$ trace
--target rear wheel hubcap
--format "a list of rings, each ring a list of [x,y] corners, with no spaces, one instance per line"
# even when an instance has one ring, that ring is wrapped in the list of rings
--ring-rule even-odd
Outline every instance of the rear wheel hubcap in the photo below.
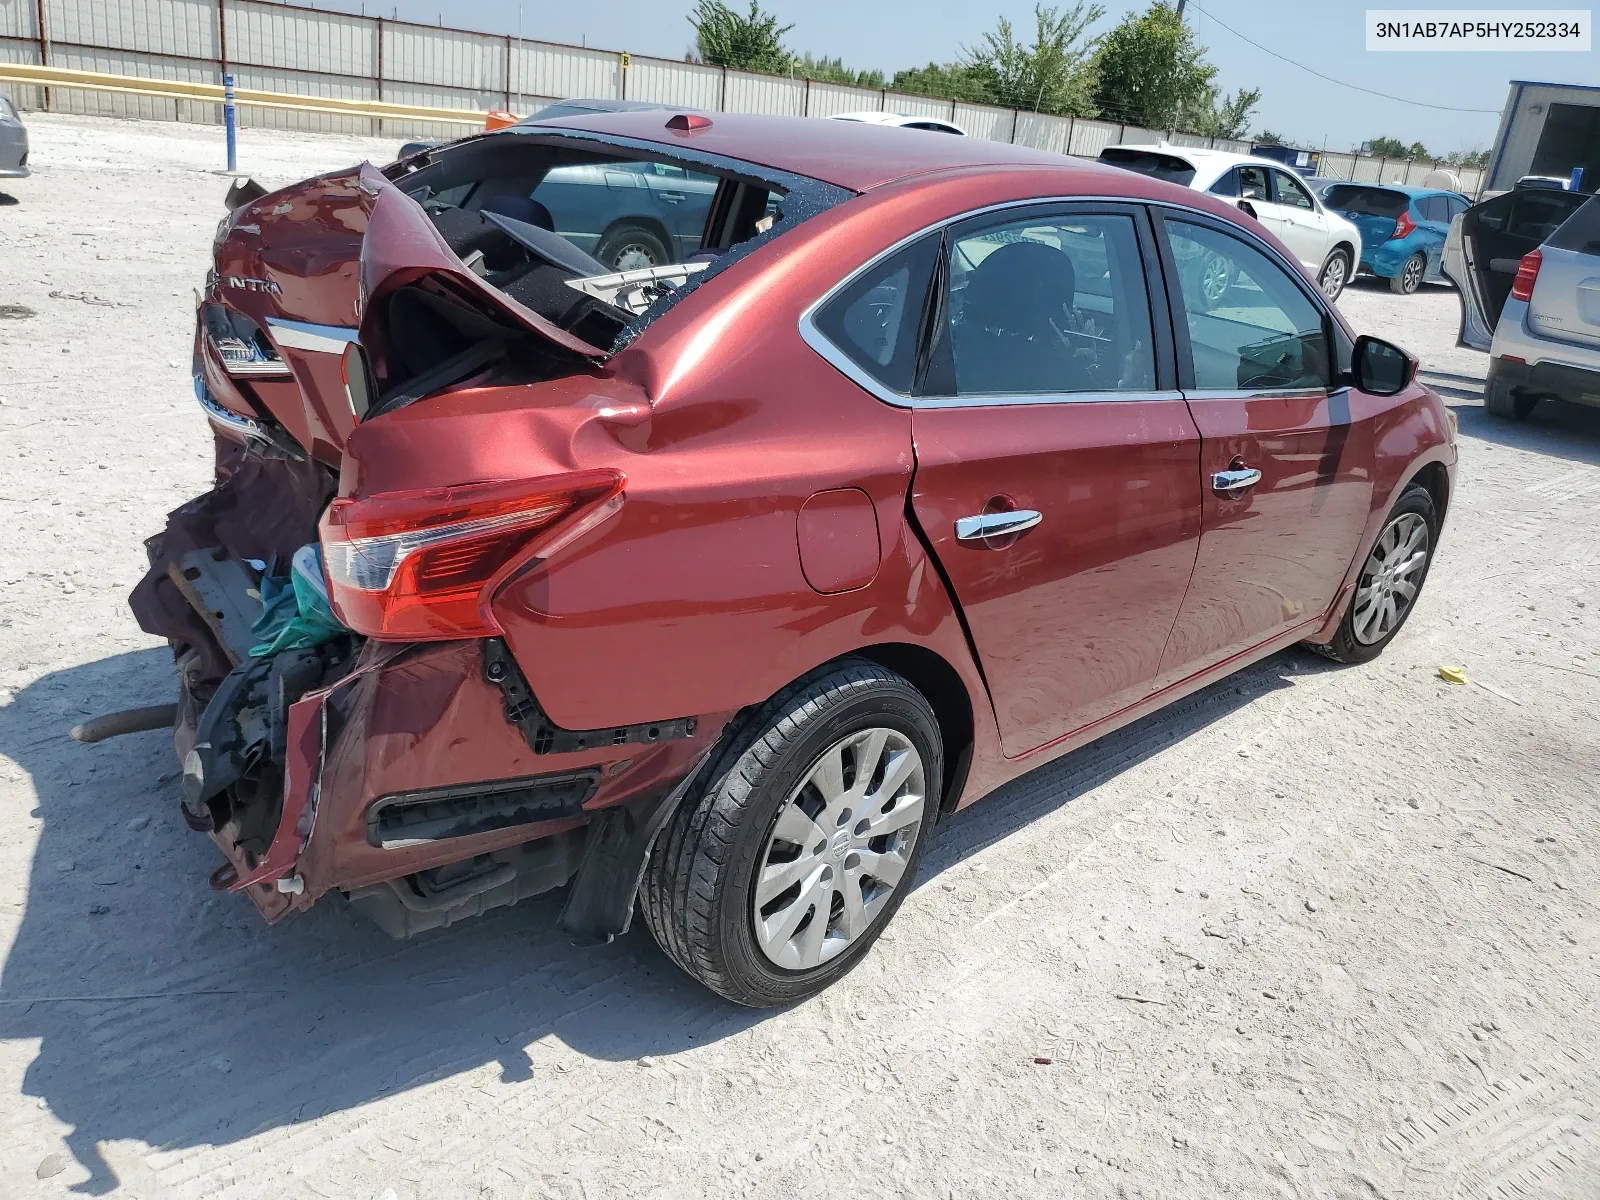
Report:
[[[756,867],[751,904],[755,941],[765,957],[781,969],[807,970],[825,963],[868,934],[887,906],[894,889],[902,882],[925,812],[925,773],[920,755],[908,738],[896,730],[879,727],[853,733],[833,744],[816,759],[780,811]]]

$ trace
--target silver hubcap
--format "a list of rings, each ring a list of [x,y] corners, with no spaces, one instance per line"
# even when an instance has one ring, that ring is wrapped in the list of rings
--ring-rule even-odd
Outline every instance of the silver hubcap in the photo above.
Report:
[[[1346,271],[1345,262],[1342,256],[1336,256],[1327,263],[1323,276],[1323,289],[1326,295],[1331,298],[1336,297],[1342,289],[1344,284]]]
[[[1428,559],[1429,534],[1426,522],[1419,515],[1408,513],[1397,518],[1385,528],[1364,566],[1356,593],[1353,626],[1356,639],[1363,644],[1370,645],[1380,641],[1395,629],[1415,599],[1421,572]]]
[[[1417,258],[1411,258],[1407,263],[1404,269],[1404,278],[1403,282],[1407,290],[1415,290],[1420,284],[1424,268],[1422,263]]]
[[[872,728],[848,735],[819,756],[781,810],[758,865],[752,896],[752,917],[757,944],[767,958],[779,967],[794,970],[812,969],[838,955],[869,932],[904,874],[923,819],[925,782],[921,757],[906,736],[888,728]]]
[[[657,265],[656,258],[649,248],[636,243],[629,243],[621,248],[615,258],[613,266],[620,271],[625,271],[649,268]]]
[[[1214,303],[1222,299],[1230,286],[1230,263],[1220,255],[1211,254],[1203,265],[1201,284],[1202,293],[1207,301]]]

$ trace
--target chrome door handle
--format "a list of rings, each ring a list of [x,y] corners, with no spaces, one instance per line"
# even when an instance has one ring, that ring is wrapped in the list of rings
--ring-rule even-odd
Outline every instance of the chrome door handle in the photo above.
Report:
[[[1036,526],[1042,521],[1042,514],[1037,511],[1020,509],[965,517],[955,520],[955,532],[958,540],[971,541],[1020,533]]]
[[[1217,494],[1230,497],[1236,497],[1246,490],[1256,485],[1262,478],[1262,472],[1255,468],[1235,468],[1216,472],[1212,477],[1212,488]]]

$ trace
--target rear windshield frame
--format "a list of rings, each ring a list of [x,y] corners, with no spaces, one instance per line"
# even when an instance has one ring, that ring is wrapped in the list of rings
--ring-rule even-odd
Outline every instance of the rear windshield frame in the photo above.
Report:
[[[1413,199],[1408,193],[1378,184],[1354,183],[1341,183],[1328,188],[1321,201],[1329,209],[1342,213],[1353,212],[1357,215],[1370,216],[1388,219],[1398,219],[1401,213],[1408,211]],[[1379,195],[1395,198],[1400,203],[1393,212],[1354,208],[1345,202],[1349,199],[1345,190],[1356,194],[1364,201],[1371,197]]]
[[[391,182],[404,191],[406,179],[436,162],[438,156],[491,137],[517,136],[557,151],[567,149],[580,151],[585,155],[616,152],[615,157],[670,164],[783,193],[778,207],[783,216],[765,231],[728,248],[703,270],[695,273],[624,326],[607,351],[607,358],[621,351],[649,326],[699,287],[751,253],[817,215],[858,195],[852,190],[806,176],[739,159],[650,140],[557,127],[521,124],[435,149],[403,162],[411,170],[397,175],[394,167],[384,170]]]
[[[1145,149],[1137,147],[1108,147],[1100,152],[1099,162],[1188,188],[1198,173],[1197,166],[1180,156],[1155,149]]]

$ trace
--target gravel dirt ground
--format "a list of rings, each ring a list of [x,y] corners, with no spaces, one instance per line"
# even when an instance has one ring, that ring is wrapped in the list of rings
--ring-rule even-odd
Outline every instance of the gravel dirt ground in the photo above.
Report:
[[[157,732],[81,747],[65,731],[86,715],[170,698],[166,651],[137,629],[124,601],[165,511],[208,485],[209,435],[188,383],[193,288],[204,273],[224,187],[220,130],[33,114],[34,174],[0,195],[0,306],[0,347],[0,1195],[187,1197],[935,1196],[1400,1198],[1600,1196],[1596,698],[1600,682],[1600,412],[1545,406],[1522,426],[1489,421],[1480,405],[1484,356],[1453,348],[1458,301],[1442,287],[1409,298],[1357,283],[1340,303],[1355,325],[1409,345],[1461,419],[1461,471],[1440,554],[1412,622],[1379,662],[1345,670],[1299,651],[1280,655],[989,796],[939,829],[914,893],[864,965],[826,995],[785,1012],[731,1009],[677,973],[640,928],[605,948],[575,948],[553,930],[554,902],[538,901],[407,943],[393,943],[334,900],[274,929],[205,883],[220,856],[180,821],[170,740]],[[243,165],[273,186],[367,156],[385,162],[397,140],[244,132]],[[1474,684],[1439,680],[1442,663],[1463,663]]]

